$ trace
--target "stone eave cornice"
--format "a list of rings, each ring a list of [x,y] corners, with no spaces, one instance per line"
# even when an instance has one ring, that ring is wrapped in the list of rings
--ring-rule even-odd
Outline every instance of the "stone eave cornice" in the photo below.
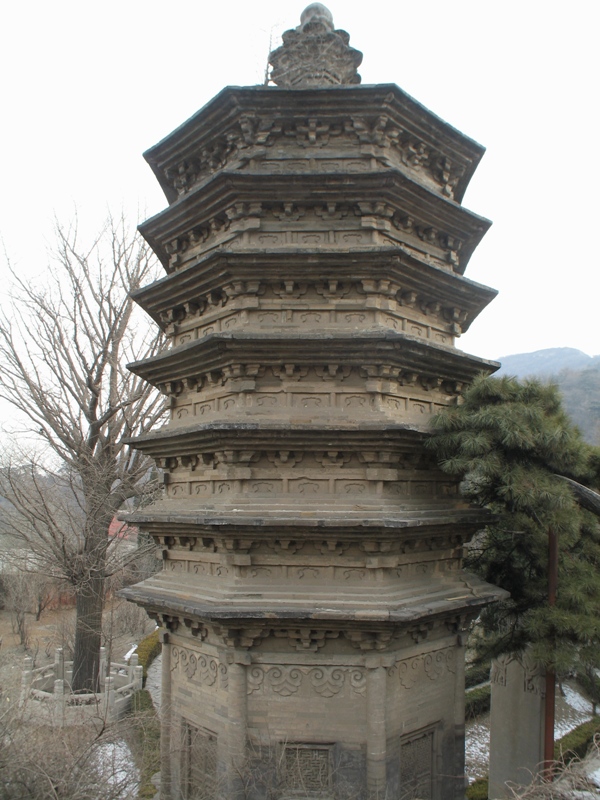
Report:
[[[458,572],[453,581],[439,582],[439,596],[426,598],[433,593],[430,583],[423,586],[422,592],[417,592],[414,599],[395,605],[388,602],[380,603],[375,599],[370,604],[362,603],[359,609],[350,610],[347,605],[338,605],[334,598],[325,604],[315,603],[310,605],[301,599],[294,603],[282,601],[266,603],[263,598],[242,600],[238,597],[230,603],[203,601],[193,601],[187,593],[178,596],[177,591],[165,591],[161,585],[153,585],[151,580],[119,591],[120,595],[156,612],[209,621],[238,621],[243,624],[252,622],[284,620],[359,621],[366,625],[381,622],[394,622],[407,625],[426,618],[449,617],[462,610],[480,608],[492,602],[505,598],[507,593],[502,589],[490,585],[471,575]]]
[[[259,423],[220,421],[183,426],[164,426],[160,429],[137,437],[126,439],[126,443],[153,457],[168,458],[225,450],[251,450],[268,448],[282,450],[309,450],[322,451],[332,448],[348,450],[391,451],[399,448],[407,452],[420,452],[428,430],[427,425],[404,424],[383,422],[361,423],[341,419],[331,423],[294,423],[284,424],[263,420]]]
[[[220,369],[233,363],[250,363],[262,366],[283,366],[289,363],[299,367],[330,363],[346,366],[367,366],[373,364],[385,364],[451,381],[470,382],[480,371],[493,372],[500,366],[495,362],[466,354],[461,351],[403,333],[384,329],[376,331],[341,334],[332,332],[314,333],[269,333],[217,332],[168,350],[154,357],[127,365],[130,370],[156,386],[172,381],[183,380]]]
[[[404,216],[414,216],[420,225],[435,229],[460,241],[462,245],[457,257],[457,271],[463,272],[472,253],[490,226],[490,221],[466,209],[457,203],[431,190],[397,170],[389,170],[347,175],[336,173],[309,172],[301,174],[273,174],[221,171],[205,184],[183,196],[169,207],[140,225],[139,230],[158,256],[166,270],[170,270],[168,243],[220,217],[226,218],[226,212],[238,203],[256,203],[275,204],[292,203],[308,205],[326,204],[330,202],[354,206],[366,203],[386,203]]]
[[[485,149],[427,109],[395,84],[382,84],[304,89],[285,89],[277,87],[226,87],[195,114],[158,143],[145,152],[144,156],[154,172],[169,202],[177,200],[177,192],[164,173],[200,149],[211,147],[217,137],[227,135],[236,121],[245,115],[281,118],[292,115],[299,116],[333,118],[358,116],[367,117],[385,115],[406,132],[429,147],[434,148],[457,164],[462,172],[455,187],[454,196],[460,202]]]
[[[301,511],[271,507],[267,515],[256,508],[237,508],[236,512],[198,507],[198,502],[179,500],[177,509],[165,506],[164,510],[153,504],[152,509],[118,515],[120,520],[135,525],[156,536],[236,538],[234,540],[271,541],[277,538],[292,538],[296,540],[310,540],[323,536],[341,537],[344,541],[353,540],[361,542],[366,538],[397,539],[399,534],[420,537],[453,535],[465,540],[490,521],[491,514],[484,509],[472,508],[432,508],[432,504],[415,504],[411,507],[378,509],[364,508],[359,510],[346,508],[316,511],[309,509]]]
[[[149,285],[132,292],[132,297],[162,328],[167,325],[161,314],[198,296],[221,288],[234,279],[255,280],[258,273],[261,280],[280,280],[284,278],[304,281],[328,279],[332,278],[343,281],[369,279],[395,280],[406,290],[430,295],[447,307],[459,307],[467,314],[461,328],[465,333],[473,321],[497,294],[495,290],[457,274],[418,259],[411,254],[400,253],[398,248],[381,248],[376,250],[350,250],[345,253],[333,252],[263,251],[230,252],[222,249],[213,250],[190,265],[169,274]]]

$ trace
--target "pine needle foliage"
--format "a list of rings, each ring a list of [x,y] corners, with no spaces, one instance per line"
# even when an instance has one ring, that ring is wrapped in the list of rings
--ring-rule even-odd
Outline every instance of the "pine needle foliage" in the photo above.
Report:
[[[481,618],[482,636],[478,644],[481,657],[519,651],[531,643],[534,655],[546,666],[561,674],[576,666],[600,665],[600,526],[596,517],[579,506],[562,475],[587,486],[597,486],[599,454],[586,444],[561,407],[561,399],[557,387],[532,380],[520,382],[510,377],[495,378],[480,375],[467,390],[461,404],[437,415],[433,421],[434,433],[429,442],[445,472],[461,477],[463,494],[472,502],[493,512],[491,524],[476,536],[467,553],[465,565],[486,580],[509,591],[510,598],[488,608]],[[559,576],[557,602],[553,608],[548,607],[548,531],[557,531],[559,544]]]

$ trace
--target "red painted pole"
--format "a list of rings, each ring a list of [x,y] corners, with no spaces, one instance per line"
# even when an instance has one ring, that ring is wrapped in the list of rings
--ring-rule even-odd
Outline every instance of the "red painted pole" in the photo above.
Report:
[[[554,759],[554,736],[555,714],[555,690],[556,676],[554,671],[546,670],[544,741],[544,767],[547,778],[551,779]],[[550,529],[548,533],[548,603],[549,607],[555,606],[558,584],[558,536],[554,530]]]

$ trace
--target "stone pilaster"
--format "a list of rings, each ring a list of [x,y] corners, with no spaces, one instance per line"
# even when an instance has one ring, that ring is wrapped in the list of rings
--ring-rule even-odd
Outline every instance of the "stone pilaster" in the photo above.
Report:
[[[387,699],[386,670],[382,663],[381,657],[369,657],[366,663],[367,689],[367,786],[369,797],[375,800],[381,800],[386,796],[387,779],[386,772],[387,750],[386,709]]]
[[[233,799],[243,796],[244,786],[244,772],[246,759],[247,725],[248,710],[247,705],[247,669],[251,662],[249,655],[241,651],[234,651],[230,656],[230,662],[228,666],[228,702],[227,706],[228,718],[229,778],[229,797]]]
[[[169,642],[169,632],[163,629],[159,633],[159,637],[162,644],[161,669],[161,700],[160,717],[161,729],[160,752],[161,775],[160,784],[160,800],[172,800],[171,750],[172,746],[172,731],[173,725],[171,711],[171,648]]]

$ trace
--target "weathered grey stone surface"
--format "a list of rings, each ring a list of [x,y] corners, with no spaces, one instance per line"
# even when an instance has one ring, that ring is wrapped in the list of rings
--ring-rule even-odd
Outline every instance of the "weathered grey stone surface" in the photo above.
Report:
[[[543,767],[544,751],[544,720],[545,674],[526,651],[518,656],[505,655],[493,662],[491,676],[490,769],[489,776],[489,797],[493,799],[515,796],[510,787],[528,786]]]
[[[146,154],[170,205],[140,228],[162,261],[167,276],[136,294],[137,301],[163,327],[172,345],[166,353],[130,367],[164,393],[170,404],[170,422],[134,443],[165,471],[165,497],[133,517],[155,539],[165,567],[159,575],[124,592],[164,626],[163,689],[163,798],[192,797],[195,785],[205,786],[205,796],[380,798],[462,798],[464,787],[464,640],[469,622],[500,592],[461,571],[462,546],[486,520],[462,501],[456,482],[441,473],[425,443],[431,415],[456,402],[477,371],[494,371],[496,364],[457,351],[455,341],[495,294],[463,277],[470,255],[490,224],[459,204],[483,150],[393,86],[331,86],[356,80],[317,76],[322,44],[337,36],[343,46],[336,65],[359,62],[324,9],[312,7],[282,48],[302,75],[289,78],[293,87],[228,88]],[[289,63],[278,50],[272,56],[275,77]]]

